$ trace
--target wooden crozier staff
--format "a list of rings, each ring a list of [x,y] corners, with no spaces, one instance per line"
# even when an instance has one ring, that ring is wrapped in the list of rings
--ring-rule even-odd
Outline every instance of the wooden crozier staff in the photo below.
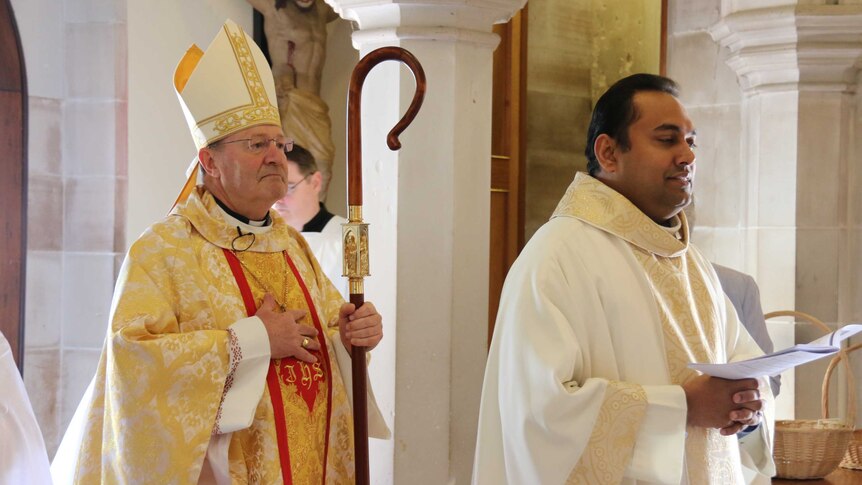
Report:
[[[364,81],[371,69],[383,61],[392,60],[400,61],[409,67],[416,81],[416,90],[411,103],[403,117],[387,135],[387,145],[392,150],[398,150],[401,146],[398,136],[414,119],[423,101],[426,85],[424,71],[416,58],[408,51],[399,47],[382,47],[371,52],[361,59],[352,72],[349,88],[348,107],[348,222],[343,225],[343,275],[349,278],[350,301],[358,308],[364,303],[364,277],[369,276],[368,233],[368,224],[362,222],[362,206],[363,202],[362,181],[361,120],[360,114],[361,92]],[[356,484],[369,485],[367,402],[366,377],[366,347],[353,346],[351,355],[352,361],[352,379]]]

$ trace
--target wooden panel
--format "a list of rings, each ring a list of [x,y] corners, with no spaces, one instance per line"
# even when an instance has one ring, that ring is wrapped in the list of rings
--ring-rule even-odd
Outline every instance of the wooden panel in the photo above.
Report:
[[[511,28],[511,24],[500,24],[494,25],[493,30],[501,39],[499,44],[494,52],[493,59],[492,106],[492,141],[491,154],[496,155],[505,155],[509,153],[508,135],[510,131],[508,107],[511,103],[510,95],[511,85],[511,37],[510,32]]]
[[[525,157],[524,140],[526,41],[526,7],[507,24],[494,26],[494,31],[502,39],[494,54],[492,102],[491,218],[490,225],[489,284],[489,341],[492,334],[503,283],[507,273],[523,245],[524,235],[524,163]]]
[[[667,27],[668,21],[668,0],[662,0],[661,5],[660,53],[659,68],[659,74],[663,76],[667,76],[667,39],[668,31]]]
[[[23,84],[22,77],[20,45],[18,39],[17,29],[15,25],[9,0],[0,0],[0,91],[13,91],[20,92]]]
[[[18,364],[19,369],[23,369],[23,337],[26,237],[26,98],[26,87],[23,62],[17,30],[9,1],[0,0],[0,114],[0,181],[0,269],[0,329],[10,344],[14,358]]]
[[[508,268],[505,256],[507,244],[506,236],[507,232],[506,217],[498,217],[505,214],[508,201],[509,194],[504,192],[491,192],[491,213],[498,216],[496,223],[491,225],[489,252],[490,261],[489,270],[489,281],[491,285],[489,289],[489,331],[488,335],[489,343],[493,332],[493,327],[500,300],[500,295]]]
[[[510,187],[509,178],[510,177],[509,168],[510,158],[501,156],[492,156],[491,167],[491,187],[492,191],[504,191],[508,192]],[[500,213],[505,215],[505,212]]]

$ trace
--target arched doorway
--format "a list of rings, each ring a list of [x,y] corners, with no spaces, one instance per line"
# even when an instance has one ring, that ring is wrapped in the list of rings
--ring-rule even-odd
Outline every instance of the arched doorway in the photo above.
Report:
[[[0,0],[0,174],[0,227],[0,329],[8,340],[19,369],[23,370],[25,266],[26,244],[27,158],[27,99],[26,76],[20,40],[10,0]]]

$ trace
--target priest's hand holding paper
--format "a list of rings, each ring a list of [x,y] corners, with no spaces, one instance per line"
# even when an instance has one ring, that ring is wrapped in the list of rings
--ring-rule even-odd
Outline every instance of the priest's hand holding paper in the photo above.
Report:
[[[264,296],[263,301],[256,314],[262,321],[269,338],[272,359],[291,357],[309,363],[317,362],[317,358],[310,352],[320,350],[320,344],[316,339],[318,332],[314,327],[298,323],[307,313],[303,310],[288,309],[284,312],[280,312],[277,303],[272,295],[268,293]]]
[[[728,436],[735,434],[746,427],[759,424],[761,420],[760,410],[764,407],[764,402],[761,398],[758,379],[746,379],[732,380],[713,377],[706,375],[699,375],[682,385],[685,392],[688,410],[687,424],[694,426],[720,429],[722,435]]]
[[[381,340],[383,335],[382,326],[382,317],[371,302],[365,302],[357,310],[352,303],[346,303],[341,307],[338,324],[340,337],[345,348],[350,351],[353,345],[365,347],[369,350],[373,349]]]

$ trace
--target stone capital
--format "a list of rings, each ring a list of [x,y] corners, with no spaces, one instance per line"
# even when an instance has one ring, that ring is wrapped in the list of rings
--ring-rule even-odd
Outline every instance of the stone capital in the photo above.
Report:
[[[390,44],[402,40],[428,40],[450,42],[466,42],[493,49],[499,40],[492,32],[492,24],[507,22],[528,0],[324,0],[343,18],[355,22],[359,29],[353,36],[354,46],[358,48],[367,43],[378,44]]]
[[[802,90],[829,92],[853,92],[862,57],[862,5],[815,5],[811,6],[786,6],[737,11],[724,15],[722,19],[709,29],[714,40],[731,51],[727,63],[738,75],[742,88],[748,93]]]

